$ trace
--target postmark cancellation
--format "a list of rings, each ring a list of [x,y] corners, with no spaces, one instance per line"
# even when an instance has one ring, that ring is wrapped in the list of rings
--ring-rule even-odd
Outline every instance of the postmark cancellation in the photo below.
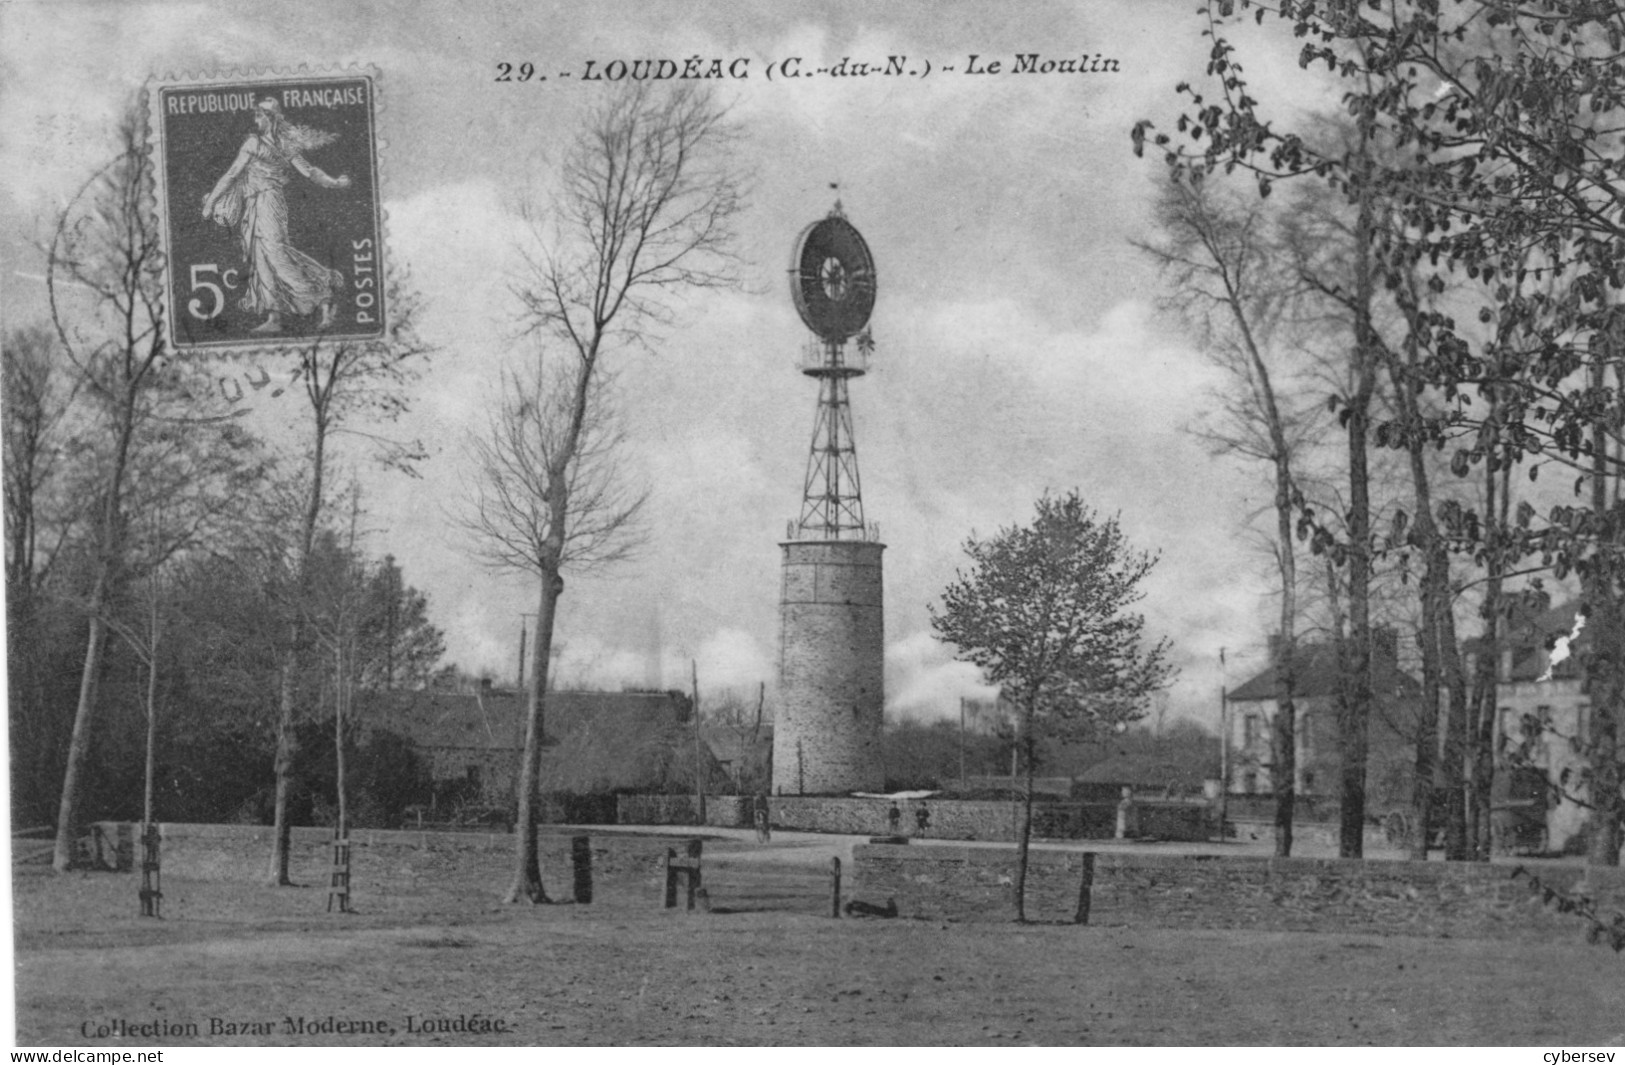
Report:
[[[326,337],[338,340],[375,340],[385,337],[388,315],[377,141],[377,71],[371,69],[341,73],[158,79],[149,85],[150,128],[155,150],[156,197],[166,256],[166,308],[175,350],[280,348]]]

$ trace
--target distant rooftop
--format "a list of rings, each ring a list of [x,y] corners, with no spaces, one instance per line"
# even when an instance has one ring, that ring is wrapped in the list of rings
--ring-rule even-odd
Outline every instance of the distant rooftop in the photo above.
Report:
[[[1326,643],[1298,644],[1293,657],[1295,678],[1294,696],[1300,698],[1317,698],[1335,696],[1339,689],[1340,673],[1335,646]],[[1379,649],[1373,656],[1373,690],[1378,696],[1387,697],[1417,694],[1421,688],[1416,680],[1398,669],[1391,651],[1385,654]],[[1276,699],[1277,667],[1273,661],[1267,668],[1230,692],[1227,699],[1232,702],[1262,701]]]

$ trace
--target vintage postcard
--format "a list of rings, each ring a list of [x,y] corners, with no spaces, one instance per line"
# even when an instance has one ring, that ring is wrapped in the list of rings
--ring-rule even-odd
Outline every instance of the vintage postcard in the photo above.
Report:
[[[1492,1046],[1528,1064],[1606,1061],[1625,1037],[1625,883],[1618,871],[1618,708],[1607,699],[1621,492],[1618,333],[1599,297],[1625,270],[1614,132],[1621,4],[1253,4],[1243,0],[687,2],[0,0],[0,312],[3,316],[10,934],[0,1036],[70,1061],[194,1061],[228,1047],[894,1046]],[[1519,259],[1559,248],[1558,281]]]

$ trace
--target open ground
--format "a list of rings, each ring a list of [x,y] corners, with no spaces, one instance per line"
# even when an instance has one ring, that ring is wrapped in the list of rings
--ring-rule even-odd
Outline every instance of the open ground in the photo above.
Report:
[[[448,870],[443,878],[357,883],[354,914],[324,913],[325,885],[290,888],[165,878],[164,920],[137,918],[136,876],[101,873],[56,876],[37,863],[14,862],[17,1036],[20,1045],[611,1045],[620,1044],[1589,1045],[1625,1043],[1625,957],[1574,937],[1540,943],[1366,935],[1153,930],[1095,926],[974,924],[829,918],[828,858],[848,852],[852,838],[781,833],[764,846],[737,832],[707,830],[706,873],[711,913],[663,910],[657,870],[599,880],[591,905],[504,906],[508,855],[497,850]],[[119,1036],[119,1021],[130,1031],[168,1031],[167,1037]],[[568,894],[556,870],[549,888]]]

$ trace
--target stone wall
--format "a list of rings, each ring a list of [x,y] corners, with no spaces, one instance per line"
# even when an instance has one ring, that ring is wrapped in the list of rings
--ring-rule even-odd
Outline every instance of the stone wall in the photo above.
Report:
[[[1022,803],[1018,801],[963,800],[929,798],[922,800],[897,800],[901,812],[898,834],[956,840],[1015,841],[1019,836]],[[866,835],[891,834],[887,816],[890,800],[883,798],[824,798],[776,795],[769,800],[773,825],[790,830]],[[1034,838],[1071,839],[1110,839],[1115,835],[1117,804],[1040,801],[1034,803]],[[1136,829],[1130,834],[1163,839],[1206,840],[1214,833],[1208,806],[1192,803],[1138,803],[1134,803]],[[923,832],[919,828],[916,813],[923,806],[930,816]]]
[[[1463,863],[1098,853],[1037,848],[1030,852],[1027,916],[1031,920],[1168,928],[1209,928],[1502,938],[1584,936],[1588,923],[1545,903],[1524,878],[1513,879],[1513,866]],[[1015,848],[861,845],[854,849],[854,896],[873,901],[895,898],[902,916],[998,922],[1014,918]],[[1625,911],[1625,869],[1591,869],[1578,865],[1541,865],[1536,871],[1543,882],[1563,892],[1591,896],[1601,912]]]
[[[1295,819],[1293,823],[1293,844],[1308,843],[1333,847],[1339,847],[1341,830],[1339,823],[1322,821],[1305,821]],[[1265,819],[1232,818],[1227,821],[1229,828],[1228,837],[1239,842],[1270,842],[1275,838],[1273,817]],[[1369,853],[1378,849],[1391,849],[1381,826],[1366,825],[1363,836],[1363,853]]]
[[[513,854],[515,839],[511,833],[357,830],[351,832],[352,877],[359,883],[371,877],[412,880],[460,863],[471,854]],[[163,875],[205,881],[264,882],[268,877],[273,827],[215,824],[160,824]],[[667,847],[682,841],[619,834],[590,836],[594,877],[658,872]],[[332,833],[328,828],[293,828],[289,875],[297,883],[326,885],[331,871]],[[545,883],[564,882],[571,868],[572,834],[543,832],[537,834]],[[94,829],[107,839],[139,838],[139,827],[123,823],[98,823]]]
[[[853,849],[855,874],[849,894],[882,905],[887,898],[896,899],[900,916],[965,921],[1005,921],[1014,919],[1015,848],[864,844]],[[1088,869],[1096,856],[1090,852],[1036,848],[1030,849],[1025,913],[1030,921],[1077,923]]]
[[[696,825],[694,795],[623,794],[615,797],[616,823],[626,825]],[[748,827],[752,822],[753,796],[706,795],[705,825],[719,827]]]

